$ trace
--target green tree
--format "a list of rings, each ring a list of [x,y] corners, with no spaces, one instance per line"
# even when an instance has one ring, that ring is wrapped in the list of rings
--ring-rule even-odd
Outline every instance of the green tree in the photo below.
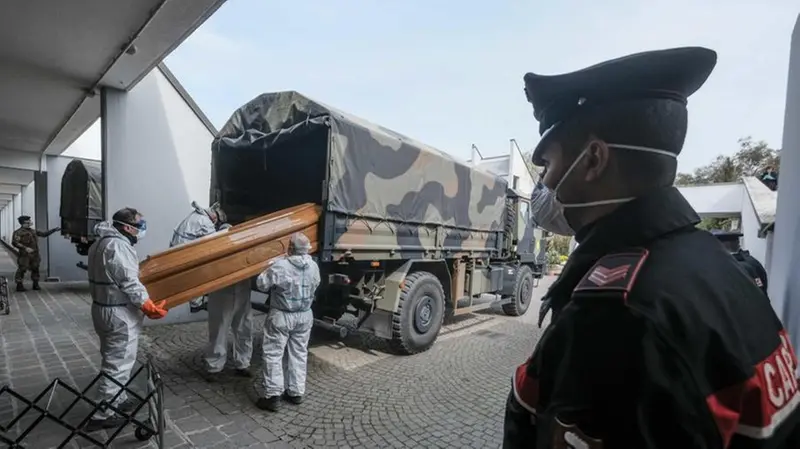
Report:
[[[773,167],[775,171],[779,172],[780,156],[780,150],[771,149],[765,141],[754,142],[751,137],[739,139],[739,151],[731,156],[719,156],[709,164],[695,169],[693,173],[681,173],[677,175],[675,184],[679,186],[698,185],[727,182],[735,182],[744,176],[757,176],[768,167]]]
[[[765,141],[754,142],[750,136],[738,140],[739,149],[733,156],[718,156],[709,164],[695,169],[693,173],[681,173],[677,175],[675,185],[680,186],[701,185],[714,183],[737,182],[742,176],[757,176],[766,169],[770,167],[778,173],[780,162],[780,150],[771,149]],[[733,220],[729,218],[704,218],[698,226],[703,229],[719,229],[730,230]]]
[[[557,254],[562,255],[570,255],[570,249],[571,237],[567,236],[553,235],[551,239],[550,246]]]

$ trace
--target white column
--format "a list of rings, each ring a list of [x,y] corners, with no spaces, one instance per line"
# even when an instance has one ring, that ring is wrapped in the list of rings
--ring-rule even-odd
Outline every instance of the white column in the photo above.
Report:
[[[0,239],[8,243],[7,228],[8,230],[7,215],[8,207],[4,207],[0,212]]]
[[[21,194],[13,195],[13,201],[12,199],[14,214],[13,218],[14,222],[14,230],[18,229],[20,226],[18,219],[22,214],[22,201]]]
[[[32,182],[26,186],[23,186],[21,190],[21,215],[29,215],[37,228],[37,229],[44,230],[48,227],[46,222],[39,224],[36,219],[35,202],[35,182]]]
[[[210,170],[212,134],[161,72],[156,68],[129,92],[105,89],[102,94],[102,156],[106,218],[110,218],[118,209],[132,207],[140,211],[148,222],[147,237],[135,246],[140,259],[168,248],[175,226],[191,212],[191,201],[196,200],[199,204],[208,205],[210,186]],[[207,319],[205,312],[190,314],[188,304],[172,310],[166,319],[151,323],[159,324]]]
[[[797,272],[800,267],[800,212],[800,203],[796,198],[800,188],[800,116],[800,15],[792,35],[782,149],[774,240],[769,267],[769,293],[773,306],[791,335],[795,350],[800,356],[800,277]]]

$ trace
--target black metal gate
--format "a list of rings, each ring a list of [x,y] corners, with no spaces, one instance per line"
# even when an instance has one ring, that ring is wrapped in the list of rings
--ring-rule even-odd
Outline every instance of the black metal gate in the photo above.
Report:
[[[150,360],[133,372],[129,381],[124,385],[101,372],[81,391],[58,379],[54,380],[33,399],[28,399],[7,386],[0,387],[0,400],[7,394],[25,406],[7,423],[0,423],[0,442],[5,443],[11,449],[41,449],[27,446],[25,442],[26,438],[32,435],[39,424],[48,421],[55,423],[70,433],[57,445],[58,449],[64,448],[77,437],[87,440],[97,447],[108,448],[126,425],[131,424],[135,427],[134,436],[141,441],[146,441],[156,436],[157,448],[163,449],[165,427],[163,381]],[[125,420],[124,424],[115,429],[105,429],[109,437],[104,441],[82,430],[96,412],[110,409]],[[96,402],[87,395],[101,378],[105,378],[119,386],[120,390],[110,402]],[[69,405],[61,413],[55,414],[49,410],[54,395],[58,390],[70,393],[72,397]],[[67,414],[82,401],[93,407],[76,426],[66,420]],[[127,414],[112,405],[123,392],[138,401],[136,407]],[[131,388],[141,376],[146,376],[144,394],[137,393]],[[23,426],[21,422],[28,413],[33,413],[35,417],[31,423]],[[140,420],[136,416],[146,405],[148,412],[147,418]],[[14,436],[10,432],[19,424],[20,429]],[[45,407],[38,405],[44,398],[48,398]]]
[[[0,314],[6,315],[10,315],[10,305],[9,298],[8,283],[7,278],[3,276],[4,277],[0,277]]]

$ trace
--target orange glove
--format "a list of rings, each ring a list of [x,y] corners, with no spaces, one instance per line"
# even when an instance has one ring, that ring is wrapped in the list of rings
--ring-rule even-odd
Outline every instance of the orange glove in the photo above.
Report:
[[[167,315],[168,311],[164,307],[166,300],[159,301],[158,303],[153,302],[151,299],[147,299],[143,305],[141,309],[149,319],[159,319],[163,318]]]

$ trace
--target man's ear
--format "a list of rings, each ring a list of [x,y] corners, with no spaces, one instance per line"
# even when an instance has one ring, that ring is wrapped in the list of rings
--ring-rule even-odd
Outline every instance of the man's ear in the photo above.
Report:
[[[602,140],[594,138],[587,147],[586,153],[584,157],[586,159],[585,163],[587,167],[585,177],[585,182],[592,182],[602,178],[605,173],[609,168],[610,164],[610,150],[607,144]]]

